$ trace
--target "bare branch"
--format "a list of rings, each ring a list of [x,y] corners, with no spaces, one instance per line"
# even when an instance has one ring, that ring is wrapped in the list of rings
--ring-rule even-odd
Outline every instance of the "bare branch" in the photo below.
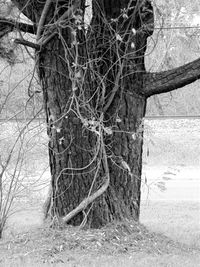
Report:
[[[41,46],[37,44],[33,43],[23,39],[15,39],[15,41],[14,42],[18,44],[22,44],[22,45],[30,47],[34,49],[39,50],[41,49]]]
[[[169,92],[185,86],[199,79],[200,79],[200,58],[196,60],[182,66],[167,71],[156,73],[148,73],[144,74],[144,87],[143,92],[147,98],[153,95],[158,94]]]
[[[35,34],[36,30],[36,27],[30,24],[29,24],[18,22],[14,20],[1,17],[0,18],[0,38],[7,34],[15,29],[25,32],[32,33],[30,34]]]
[[[41,15],[38,26],[37,31],[37,39],[38,41],[41,35],[42,30],[44,25],[47,14],[48,11],[51,4],[52,0],[47,0],[44,6],[44,8]]]

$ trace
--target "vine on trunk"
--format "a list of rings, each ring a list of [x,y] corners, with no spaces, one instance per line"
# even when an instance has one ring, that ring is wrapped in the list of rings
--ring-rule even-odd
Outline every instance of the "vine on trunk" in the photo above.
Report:
[[[91,172],[96,169],[91,187],[87,197],[74,209],[69,213],[63,217],[58,219],[66,223],[79,213],[84,211],[87,207],[91,203],[105,192],[109,185],[110,178],[109,174],[108,159],[116,166],[126,172],[131,176],[134,176],[128,163],[123,159],[109,154],[108,136],[110,140],[115,131],[117,131],[117,125],[121,120],[118,115],[119,107],[113,111],[112,105],[115,98],[115,106],[120,107],[124,85],[124,74],[127,78],[127,68],[138,56],[138,50],[136,41],[137,35],[143,33],[147,34],[147,28],[142,30],[141,25],[135,22],[132,13],[137,13],[143,8],[142,5],[133,6],[134,1],[130,1],[129,5],[119,11],[118,15],[114,17],[105,16],[102,9],[96,7],[96,12],[93,16],[93,23],[88,26],[84,24],[84,10],[77,6],[71,5],[65,13],[51,26],[54,30],[59,23],[59,27],[57,32],[49,28],[49,35],[45,35],[45,39],[49,41],[58,34],[64,49],[65,58],[63,59],[67,64],[68,68],[67,72],[71,82],[71,91],[68,103],[66,105],[65,112],[59,117],[50,113],[49,118],[51,131],[60,132],[59,122],[64,118],[68,118],[72,115],[82,122],[83,131],[90,131],[96,141],[95,154],[89,163],[81,168],[75,168],[70,165],[66,168],[62,169],[56,178],[55,192],[50,199],[52,203],[47,205],[50,212],[54,204],[55,198],[59,197],[59,192],[58,188],[59,180],[63,173],[70,175],[74,175],[86,171]],[[67,28],[70,35],[70,43],[67,43],[62,33],[62,30]],[[97,183],[96,178],[103,169],[104,174],[99,185],[93,186]],[[139,134],[131,131],[126,133],[132,136],[136,136]],[[43,46],[48,43],[45,41],[41,43]],[[53,211],[52,216],[59,216]],[[72,10],[71,16],[69,16],[69,10]],[[41,34],[40,40],[45,40]],[[46,10],[47,1],[44,9]],[[61,139],[57,141],[62,143]],[[96,36],[99,29],[98,37]],[[93,163],[97,166],[94,168]],[[47,14],[44,10],[43,14]]]

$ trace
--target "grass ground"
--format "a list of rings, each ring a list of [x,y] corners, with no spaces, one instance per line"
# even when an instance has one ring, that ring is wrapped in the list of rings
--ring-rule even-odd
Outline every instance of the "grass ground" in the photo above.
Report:
[[[184,202],[180,203],[164,202],[154,202],[142,203],[141,212],[141,218],[142,226],[133,222],[115,223],[101,230],[79,230],[78,228],[56,229],[51,229],[46,226],[41,224],[41,213],[36,208],[34,212],[31,210],[16,214],[15,222],[19,225],[5,239],[0,242],[0,266],[4,267],[15,266],[71,266],[75,267],[88,266],[124,266],[139,266],[143,267],[160,266],[196,267],[200,266],[200,227],[197,221],[197,215],[199,211],[199,203],[194,203]]]
[[[164,233],[168,237],[174,240],[174,241],[178,241],[189,246],[191,248],[200,249],[200,202],[191,202],[187,201],[175,202],[170,201],[166,202],[159,201],[143,201],[142,204],[140,219],[143,224],[147,226],[149,230],[159,233]]]

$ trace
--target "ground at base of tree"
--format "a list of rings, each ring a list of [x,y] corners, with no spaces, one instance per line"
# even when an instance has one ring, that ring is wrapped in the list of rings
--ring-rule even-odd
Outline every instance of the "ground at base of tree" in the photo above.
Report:
[[[46,225],[34,228],[26,232],[22,232],[10,238],[5,239],[0,242],[0,266],[5,267],[18,266],[22,267],[41,266],[71,266],[75,267],[88,266],[127,266],[139,266],[143,267],[148,266],[174,266],[195,267],[200,266],[200,248],[196,247],[195,248],[173,240],[161,234],[151,232],[142,225],[129,220],[122,223],[114,223],[100,230],[81,230],[72,226],[65,229],[54,229],[50,228]]]

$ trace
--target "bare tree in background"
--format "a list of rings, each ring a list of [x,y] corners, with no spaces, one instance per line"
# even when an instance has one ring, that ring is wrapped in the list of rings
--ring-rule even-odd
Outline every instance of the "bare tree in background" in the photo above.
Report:
[[[22,54],[22,49],[20,49],[20,57],[16,55],[16,45],[12,43],[10,35],[0,42],[0,56],[1,60],[0,65],[0,126],[1,130],[0,135],[0,239],[9,224],[8,221],[13,214],[21,210],[21,205],[23,202],[23,209],[28,206],[32,196],[37,197],[37,203],[40,199],[41,193],[40,188],[45,186],[43,181],[41,182],[42,173],[39,177],[34,168],[34,174],[31,171],[36,163],[32,164],[28,164],[31,158],[36,158],[35,161],[39,161],[38,140],[41,141],[42,133],[41,135],[42,128],[39,120],[35,121],[34,119],[39,117],[41,109],[41,105],[35,105],[35,97],[34,93],[38,87],[34,79],[32,71],[29,73],[29,68],[25,70],[21,64],[25,59],[25,53]],[[5,1],[0,1],[0,13],[9,16],[13,11],[13,6]],[[32,82],[25,81],[23,77],[18,77],[17,69],[18,67],[25,77],[29,77]],[[41,148],[42,142],[39,143]],[[33,178],[37,175],[37,179]],[[34,155],[37,151],[37,156]],[[39,172],[39,165],[37,169]],[[27,93],[29,91],[29,97]]]
[[[51,176],[51,190],[46,214],[61,221],[75,225],[86,223],[92,227],[99,227],[111,221],[132,218],[138,221],[140,208],[143,132],[143,119],[145,115],[147,99],[151,96],[171,91],[182,87],[200,78],[200,63],[199,59],[188,64],[171,70],[157,73],[150,73],[145,70],[144,58],[146,49],[147,39],[152,35],[154,28],[154,15],[151,0],[92,0],[92,20],[86,28],[85,19],[85,0],[68,0],[64,1],[52,0],[41,1],[25,0],[13,0],[12,2],[33,24],[28,24],[3,18],[0,19],[0,37],[15,29],[36,35],[35,43],[21,38],[14,41],[18,43],[35,49],[35,60],[43,92],[49,140],[49,157]]]
[[[16,204],[26,199],[27,190],[31,188],[32,193],[37,187],[39,190],[39,178],[37,181],[33,181],[32,176],[29,168],[29,174],[27,175],[25,166],[27,161],[27,157],[30,157],[30,149],[32,141],[31,140],[31,135],[34,135],[34,141],[35,139],[34,147],[36,144],[38,136],[38,125],[34,124],[34,125],[30,127],[35,117],[33,118],[22,122],[21,119],[19,122],[17,118],[10,121],[5,119],[0,121],[1,132],[0,135],[0,239],[4,230],[7,225],[8,220],[12,214],[20,210],[20,207],[16,208]],[[6,96],[0,96],[5,99],[3,99],[0,104],[0,117],[2,117],[2,113],[5,114],[5,110],[9,104],[10,97],[11,99],[14,91],[15,91],[15,87],[12,91],[8,92]],[[20,114],[15,114],[14,118],[18,116]],[[25,208],[25,203],[22,207]],[[23,110],[22,108],[21,112],[22,114]]]

